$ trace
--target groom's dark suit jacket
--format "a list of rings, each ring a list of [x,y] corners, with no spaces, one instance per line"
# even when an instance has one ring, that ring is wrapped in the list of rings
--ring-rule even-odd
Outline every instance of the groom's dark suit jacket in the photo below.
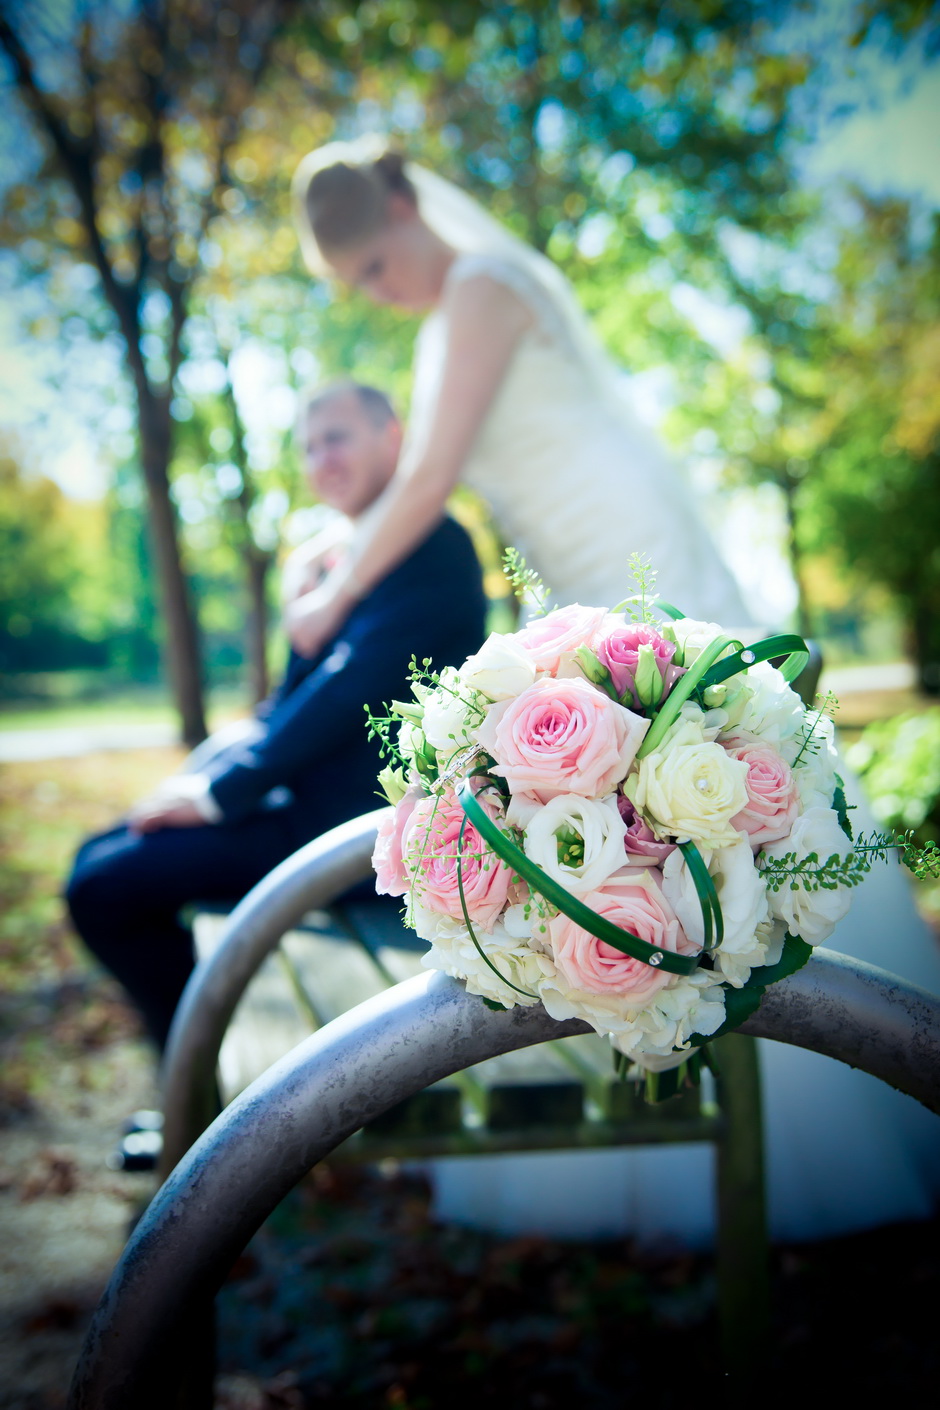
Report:
[[[381,765],[377,743],[367,740],[364,705],[379,713],[383,703],[406,695],[410,657],[432,657],[435,667],[458,665],[480,645],[484,631],[485,605],[480,568],[466,531],[446,517],[417,550],[356,606],[338,636],[311,660],[292,652],[282,686],[258,711],[264,727],[259,739],[234,747],[208,765],[212,794],[227,821],[237,821],[261,807],[272,788],[287,788],[292,798],[291,815],[299,843],[339,821],[380,805],[375,777]]]
[[[161,1045],[193,963],[192,937],[181,917],[188,902],[238,899],[297,848],[332,827],[379,806],[376,775],[381,765],[377,743],[367,738],[364,704],[379,712],[385,702],[407,695],[409,659],[431,656],[436,666],[458,665],[481,644],[485,607],[480,569],[467,534],[453,520],[445,519],[416,551],[359,603],[336,638],[312,660],[292,654],[283,685],[260,710],[260,730],[256,739],[227,749],[205,767],[223,820],[214,825],[164,829],[142,835],[123,825],[88,840],[79,852],[66,892],[73,921],[88,947],[121,982],[140,1009],[154,1038]]]

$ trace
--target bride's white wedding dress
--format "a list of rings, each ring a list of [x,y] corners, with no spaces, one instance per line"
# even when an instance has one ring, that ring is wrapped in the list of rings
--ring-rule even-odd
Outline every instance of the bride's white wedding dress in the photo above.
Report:
[[[527,267],[506,256],[472,253],[459,255],[448,272],[447,285],[483,274],[513,290],[533,314],[534,325],[525,333],[479,433],[462,478],[487,501],[503,541],[518,549],[547,585],[555,601],[615,604],[633,591],[628,560],[634,550],[647,556],[658,573],[657,590],[689,615],[740,628],[751,621],[735,581],[721,559],[695,507],[689,490],[651,433],[631,413],[624,400],[550,294]],[[420,435],[435,403],[443,361],[446,332],[443,313],[429,316],[418,338],[410,425]]]
[[[612,366],[595,343],[559,272],[503,230],[457,189],[418,168],[415,174],[424,217],[462,251],[449,269],[449,282],[484,275],[514,291],[534,316],[477,437],[463,477],[489,504],[503,541],[516,546],[547,583],[556,601],[612,605],[632,591],[627,558],[635,550],[651,558],[661,596],[692,616],[743,629],[752,620],[695,507],[691,493],[656,442],[623,405]],[[776,1238],[814,1238],[930,1215],[940,1196],[940,1119],[874,1079],[826,1058],[770,1042],[761,1042],[770,1222]],[[643,1149],[444,1159],[431,1163],[438,1217],[506,1232],[541,1232],[566,1237],[632,1234],[644,1240],[671,1236],[699,1246],[710,1240],[713,1222],[712,1148],[693,1145]],[[940,992],[940,963],[930,934],[915,912],[908,886],[896,867],[874,872],[857,892],[852,910],[828,944]],[[410,434],[425,435],[436,398],[446,342],[444,314],[430,315],[418,339]]]

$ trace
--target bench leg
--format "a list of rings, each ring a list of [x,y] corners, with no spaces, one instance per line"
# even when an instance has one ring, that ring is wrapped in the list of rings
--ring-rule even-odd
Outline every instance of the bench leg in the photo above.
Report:
[[[755,1039],[733,1033],[718,1040],[715,1045],[723,1122],[722,1133],[717,1144],[717,1269],[719,1321],[723,1360],[727,1370],[743,1375],[761,1365],[767,1353],[769,1329],[769,1255],[765,1200],[762,1119],[758,1057]]]

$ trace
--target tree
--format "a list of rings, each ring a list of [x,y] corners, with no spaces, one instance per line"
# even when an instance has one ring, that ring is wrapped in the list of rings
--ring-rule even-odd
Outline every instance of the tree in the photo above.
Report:
[[[848,572],[860,583],[872,582],[887,588],[902,608],[923,690],[940,694],[940,447],[940,218],[934,217],[933,239],[926,247],[915,238],[909,204],[895,199],[875,199],[855,192],[855,220],[843,233],[837,271],[838,295],[829,306],[824,328],[829,356],[819,366],[829,391],[820,420],[814,474],[806,483],[806,508],[815,543],[836,544]]]
[[[192,287],[199,268],[199,248],[213,213],[223,208],[229,186],[228,158],[269,58],[274,40],[293,7],[290,0],[235,0],[223,11],[210,0],[146,0],[131,9],[107,3],[71,11],[63,21],[59,7],[35,5],[16,15],[14,5],[0,7],[0,42],[8,55],[17,88],[42,139],[47,160],[38,180],[7,191],[6,223],[22,233],[40,230],[92,262],[122,337],[135,395],[141,465],[148,498],[151,537],[163,601],[165,649],[186,742],[194,743],[205,735],[197,626],[180,552],[178,526],[169,489],[174,432],[171,403]]]

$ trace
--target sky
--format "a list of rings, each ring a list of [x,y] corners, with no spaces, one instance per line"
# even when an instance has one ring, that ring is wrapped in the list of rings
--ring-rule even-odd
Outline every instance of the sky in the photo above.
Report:
[[[922,68],[907,86],[878,105],[867,105],[846,118],[828,123],[821,139],[808,150],[802,165],[806,180],[821,184],[838,177],[859,179],[876,194],[917,195],[935,208],[940,208],[940,62]]]

